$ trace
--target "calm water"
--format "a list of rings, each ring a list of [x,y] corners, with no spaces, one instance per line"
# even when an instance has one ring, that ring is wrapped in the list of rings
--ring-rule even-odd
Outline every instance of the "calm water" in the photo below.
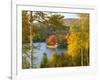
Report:
[[[36,46],[38,48],[34,49],[33,50],[33,59],[34,57],[33,61],[34,65],[38,65],[35,67],[40,67],[41,60],[44,52],[45,54],[46,52],[47,56],[48,60],[49,59],[52,53],[56,51],[57,51],[58,55],[62,54],[61,53],[66,51],[66,49],[50,49],[46,47],[46,43],[44,42],[40,43],[33,43],[35,47]]]
[[[41,61],[43,54],[44,53],[48,54],[47,55],[48,60],[50,58],[52,53],[56,51],[57,51],[57,54],[60,55],[61,53],[66,51],[66,49],[57,49],[59,48],[55,49],[51,49],[46,47],[46,43],[44,42],[40,43],[42,42],[38,43],[40,42],[36,43],[33,43],[34,46],[36,46],[36,48],[34,48],[32,52],[33,54],[33,68],[39,68],[40,66]],[[28,62],[30,62],[30,59],[28,59],[28,56],[26,57]],[[26,53],[29,54],[29,52]]]

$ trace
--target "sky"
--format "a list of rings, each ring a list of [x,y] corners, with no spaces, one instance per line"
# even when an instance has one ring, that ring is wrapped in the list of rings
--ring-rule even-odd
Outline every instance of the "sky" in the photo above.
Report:
[[[58,13],[64,16],[64,18],[73,18],[78,19],[79,17],[80,16],[76,13]]]
[[[54,12],[55,15],[55,13],[63,15],[65,19],[67,18],[70,19],[68,18],[73,18],[78,19],[79,17],[78,13],[74,13],[64,12],[65,13],[59,12]],[[50,12],[46,12],[44,13],[49,13]],[[53,13],[53,12],[52,11],[52,13]],[[48,15],[49,15],[50,14],[48,14]]]

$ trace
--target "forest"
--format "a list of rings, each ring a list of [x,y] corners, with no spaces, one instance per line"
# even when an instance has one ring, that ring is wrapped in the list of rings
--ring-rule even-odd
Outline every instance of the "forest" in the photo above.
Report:
[[[71,15],[75,15],[79,17],[78,18],[67,18],[65,14],[69,14],[66,12],[67,13],[57,12],[51,12],[37,11],[33,11],[23,10],[22,13],[22,69],[38,68],[42,68],[61,67],[66,67],[89,66],[89,48],[90,50],[89,41],[89,14],[85,13],[70,13],[70,17]]]

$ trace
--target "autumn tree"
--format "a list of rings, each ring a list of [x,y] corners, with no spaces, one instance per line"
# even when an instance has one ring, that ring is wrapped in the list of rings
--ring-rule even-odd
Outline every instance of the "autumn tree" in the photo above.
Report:
[[[71,26],[70,27],[70,31],[69,29],[70,35],[67,36],[68,49],[67,54],[71,56],[72,56],[72,60],[74,65],[76,65],[76,62],[81,63],[82,66],[90,64],[89,63],[89,15],[87,14],[79,14],[80,17],[78,23],[79,27]]]
[[[51,55],[49,62],[49,66],[53,67],[56,66],[57,62],[57,53],[55,52],[54,51]]]
[[[30,38],[29,40],[30,32],[30,27],[29,18],[28,11],[22,11],[22,41],[23,43],[28,42],[29,42]]]
[[[80,54],[80,49],[81,45],[79,44],[81,44],[80,35],[81,37],[80,32],[81,34],[80,29],[79,27],[71,26],[70,28],[70,32],[69,30],[70,34],[67,39],[68,48],[67,55],[71,56],[72,58],[72,65],[76,65],[75,59],[77,55],[78,57]]]
[[[72,56],[73,57],[80,51],[78,50],[80,47],[80,31],[78,31],[78,28],[73,26],[71,26],[70,29],[70,34],[67,40],[68,42],[68,54]]]
[[[79,23],[81,27],[81,43],[82,41],[81,51],[83,58],[83,65],[89,65],[89,14],[79,14],[80,17],[79,22]]]

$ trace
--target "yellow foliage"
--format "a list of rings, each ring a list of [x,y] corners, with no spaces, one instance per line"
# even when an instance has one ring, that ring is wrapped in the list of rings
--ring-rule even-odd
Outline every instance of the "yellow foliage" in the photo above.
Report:
[[[70,29],[70,34],[68,39],[67,40],[68,45],[68,49],[67,53],[71,56],[74,57],[78,52],[81,45],[80,44],[80,33],[76,31],[78,30],[73,26],[71,26]]]
[[[80,23],[82,35],[82,48],[87,49],[89,48],[89,15],[87,14],[80,14]]]
[[[54,65],[56,63],[57,59],[57,53],[55,52],[53,53],[51,53],[50,61],[49,59],[50,64]]]
[[[68,46],[68,53],[69,55],[74,56],[76,51],[77,51],[76,45],[74,44],[72,44]]]
[[[78,27],[70,26],[70,32],[69,30],[70,34],[67,40],[68,45],[68,49],[67,53],[73,57],[74,56],[78,53],[79,53],[80,49],[88,49],[89,47],[89,18],[88,14],[78,14],[80,15],[79,24],[77,24],[81,26]]]

